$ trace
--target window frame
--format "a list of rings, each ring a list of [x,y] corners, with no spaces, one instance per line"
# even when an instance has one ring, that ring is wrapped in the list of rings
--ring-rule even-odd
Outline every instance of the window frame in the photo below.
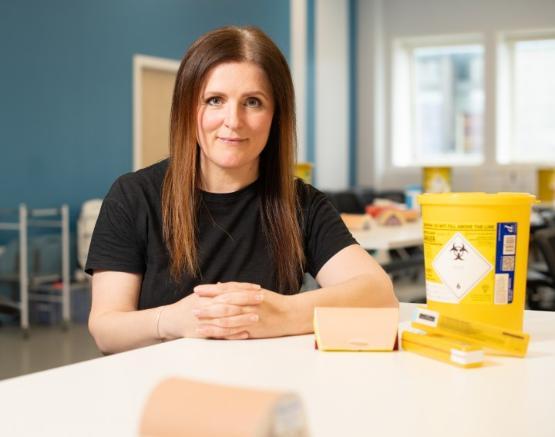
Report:
[[[484,114],[484,127],[485,123],[487,100],[487,80],[486,76],[487,50],[484,35],[480,33],[470,33],[467,34],[439,35],[420,37],[397,38],[393,40],[392,60],[391,111],[391,151],[390,164],[395,168],[404,168],[428,166],[481,166],[485,161],[486,131],[483,132],[483,142],[484,146],[478,156],[465,156],[458,153],[451,153],[438,157],[418,160],[417,154],[415,150],[416,145],[414,140],[416,132],[416,116],[414,103],[416,98],[414,50],[424,48],[434,48],[478,45],[482,46],[483,60]]]
[[[515,74],[516,65],[515,52],[517,43],[526,41],[545,40],[555,40],[555,29],[538,29],[532,30],[498,32],[497,39],[497,56],[496,65],[497,69],[496,80],[497,91],[496,106],[496,129],[495,160],[498,165],[515,165],[519,166],[536,165],[544,165],[555,162],[555,158],[546,163],[545,157],[541,159],[534,158],[528,159],[520,159],[516,150],[516,117],[515,96],[517,92]]]

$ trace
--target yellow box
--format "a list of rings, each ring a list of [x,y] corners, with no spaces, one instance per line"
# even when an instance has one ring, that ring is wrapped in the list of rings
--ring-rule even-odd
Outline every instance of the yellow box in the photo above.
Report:
[[[412,326],[432,334],[436,334],[451,337],[462,341],[471,342],[484,348],[493,350],[502,354],[520,357],[524,357],[527,351],[529,340],[529,335],[525,333],[518,331],[506,329],[473,321],[454,318],[429,309],[421,308],[417,308],[412,322]]]
[[[483,363],[484,356],[482,348],[472,343],[439,335],[432,334],[422,331],[404,330],[401,334],[401,345],[402,349],[457,366],[465,368],[480,367]]]

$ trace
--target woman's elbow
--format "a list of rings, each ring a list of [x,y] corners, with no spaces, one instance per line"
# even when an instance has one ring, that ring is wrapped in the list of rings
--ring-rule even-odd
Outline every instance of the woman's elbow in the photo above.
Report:
[[[393,307],[397,307],[399,306],[399,302],[395,294],[393,283],[391,279],[387,273],[383,272],[385,273],[384,286],[384,290],[385,298],[387,302],[386,306]]]
[[[389,276],[386,272],[382,270],[379,275],[365,275],[366,288],[367,292],[366,294],[371,306],[376,307],[398,307],[399,303],[394,291],[393,284]]]
[[[100,317],[91,313],[89,317],[88,324],[88,328],[89,332],[95,343],[100,352],[104,355],[108,355],[113,353],[108,346],[105,341],[105,337],[103,334],[102,317]]]

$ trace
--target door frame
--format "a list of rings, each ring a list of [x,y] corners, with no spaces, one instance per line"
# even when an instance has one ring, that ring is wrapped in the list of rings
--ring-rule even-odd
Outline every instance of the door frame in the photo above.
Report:
[[[145,69],[177,73],[181,61],[172,59],[149,56],[147,55],[137,54],[133,56],[133,148],[132,153],[133,171],[139,170],[142,159],[141,141],[142,143],[142,121],[141,117],[142,107],[142,95],[143,73]]]

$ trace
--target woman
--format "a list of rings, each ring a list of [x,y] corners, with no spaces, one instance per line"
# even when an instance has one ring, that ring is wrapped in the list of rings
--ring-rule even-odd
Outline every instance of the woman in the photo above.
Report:
[[[103,353],[126,350],[180,337],[239,339],[282,336],[312,332],[312,314],[315,306],[397,306],[390,280],[376,262],[357,244],[323,194],[293,177],[295,145],[294,90],[286,60],[272,41],[258,28],[225,27],[205,34],[191,46],[180,65],[173,95],[170,132],[170,159],[121,177],[115,182],[105,199],[93,236],[86,269],[92,276],[93,300],[88,327]],[[304,272],[312,273],[322,288],[298,294]]]

